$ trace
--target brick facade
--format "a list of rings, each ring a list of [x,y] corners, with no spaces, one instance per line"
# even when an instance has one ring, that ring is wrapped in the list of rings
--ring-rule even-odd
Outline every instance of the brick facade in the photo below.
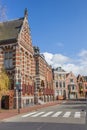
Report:
[[[31,104],[32,104],[36,103],[36,97],[37,99],[37,103],[42,101],[45,102],[54,100],[54,92],[52,74],[52,69],[47,63],[45,60],[45,58],[39,53],[40,54],[36,54],[35,49],[32,44],[31,36],[30,34],[30,30],[28,22],[28,15],[27,10],[25,10],[24,17],[12,21],[8,21],[3,23],[0,23],[1,32],[0,41],[0,71],[3,66],[5,68],[9,76],[11,81],[11,85],[8,93],[4,95],[3,94],[2,107],[3,105],[5,109],[7,103],[9,109],[21,107],[25,107]],[[4,106],[3,103],[3,102],[5,102]]]
[[[53,101],[54,99],[54,94],[53,81],[52,74],[52,70],[51,66],[49,66],[45,59],[43,55],[40,54],[40,51],[38,47],[34,47],[34,54],[35,62],[36,68],[35,66],[36,70],[36,90],[38,94],[38,101],[44,101],[42,102]]]
[[[19,30],[14,30],[14,27],[12,26],[17,26],[15,28],[20,28],[20,33],[19,31],[16,37],[14,41],[14,39],[10,39],[9,37],[12,37],[13,38],[11,34],[8,34],[6,38],[8,38],[9,39],[2,39],[0,42],[0,70],[4,65],[4,67],[7,71],[8,75],[9,75],[12,82],[9,92],[9,100],[9,108],[17,108],[18,106],[18,88],[16,87],[19,87],[20,95],[20,107],[23,107],[29,105],[30,103],[34,103],[34,83],[33,78],[35,75],[35,68],[34,57],[33,59],[34,52],[31,39],[29,26],[28,23],[27,14],[26,12],[24,18],[21,18],[13,21],[5,22],[5,25],[8,29],[7,25],[7,23],[9,27],[10,26],[11,31],[14,31],[13,34],[13,35]],[[11,93],[15,93],[13,94],[13,98],[10,98],[11,97]],[[9,55],[9,57],[8,57],[4,55]],[[12,27],[13,28],[11,30],[11,25]],[[12,92],[10,91],[13,90]],[[2,33],[4,33],[3,31]],[[12,100],[14,101],[11,101]]]
[[[78,92],[79,98],[85,98],[87,94],[87,76],[83,76],[79,75],[77,76],[77,80],[79,91]]]

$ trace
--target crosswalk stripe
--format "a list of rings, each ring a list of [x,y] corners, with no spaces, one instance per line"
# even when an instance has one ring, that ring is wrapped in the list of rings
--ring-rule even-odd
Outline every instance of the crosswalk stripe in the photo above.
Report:
[[[63,111],[58,111],[60,112],[56,112],[53,116],[52,114],[52,117],[58,117],[62,112]]]
[[[80,112],[75,112],[74,118],[75,117],[76,118],[80,118],[81,114],[80,116]]]
[[[52,110],[51,112],[47,112],[47,113],[41,116],[42,117],[46,117],[54,112]]]
[[[70,116],[71,112],[67,112],[62,116],[68,118]]]
[[[36,114],[31,116],[32,117],[36,117],[46,112],[40,112]]]
[[[37,113],[38,112],[34,112],[21,116],[23,117],[27,117]]]
[[[39,116],[42,117],[46,117],[50,115],[52,117],[57,117],[61,115],[61,117],[67,118],[70,117],[71,113],[70,111],[64,113],[63,111],[58,111],[54,113],[54,111],[46,112],[42,111],[40,112],[38,111],[36,112],[37,111],[33,112],[20,116],[24,118],[27,117],[35,117]],[[81,112],[77,111],[79,112],[72,113],[73,118],[80,118],[81,117]],[[86,112],[85,112],[83,113],[82,114],[84,116],[86,116]],[[62,114],[63,113],[65,114]]]

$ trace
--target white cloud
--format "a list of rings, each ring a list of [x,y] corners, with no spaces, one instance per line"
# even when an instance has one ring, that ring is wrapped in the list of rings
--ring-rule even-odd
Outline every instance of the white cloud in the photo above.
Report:
[[[52,62],[52,64],[51,65],[55,68],[59,66],[63,66],[63,64],[65,64],[70,61],[70,58],[67,57],[63,55],[59,54],[54,54],[51,60]]]
[[[79,57],[75,58],[77,59],[72,58],[72,59],[69,57],[65,56],[61,54],[55,54],[49,53],[47,52],[43,53],[47,62],[49,62],[47,63],[53,66],[51,67],[55,67],[53,68],[61,66],[64,70],[68,72],[72,71],[75,75],[81,74],[82,75],[87,75],[87,50],[84,50],[79,53]]]
[[[47,62],[48,62],[48,64],[52,65],[52,62],[53,54],[46,52],[44,53],[43,53]]]

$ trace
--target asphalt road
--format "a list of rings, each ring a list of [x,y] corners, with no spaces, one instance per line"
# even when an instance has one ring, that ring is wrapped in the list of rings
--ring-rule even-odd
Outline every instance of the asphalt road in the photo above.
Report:
[[[33,122],[34,123],[27,122],[23,123],[25,122],[18,122],[20,123],[15,122],[13,123],[0,123],[0,130],[87,130],[85,126],[86,125],[82,125],[78,124],[80,125],[76,124],[67,124],[61,123],[63,124],[59,123],[47,123],[39,122],[41,123]]]
[[[84,101],[68,101],[70,102],[65,102],[62,104],[53,106],[46,108],[41,109],[33,112],[23,114],[4,120],[0,123],[0,130],[26,130],[24,129],[29,130],[87,130],[86,120],[86,105]]]

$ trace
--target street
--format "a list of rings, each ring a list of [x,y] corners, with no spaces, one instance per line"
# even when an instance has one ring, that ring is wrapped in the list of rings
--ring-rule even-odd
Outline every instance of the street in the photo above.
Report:
[[[22,130],[26,129],[33,130],[66,130],[85,130],[86,128],[85,119],[86,121],[86,102],[84,101],[65,101],[61,104],[45,108],[43,108],[39,110],[28,113],[21,114],[17,116],[12,117],[8,119],[3,120],[0,124],[0,129],[3,130],[16,130],[20,129]]]

